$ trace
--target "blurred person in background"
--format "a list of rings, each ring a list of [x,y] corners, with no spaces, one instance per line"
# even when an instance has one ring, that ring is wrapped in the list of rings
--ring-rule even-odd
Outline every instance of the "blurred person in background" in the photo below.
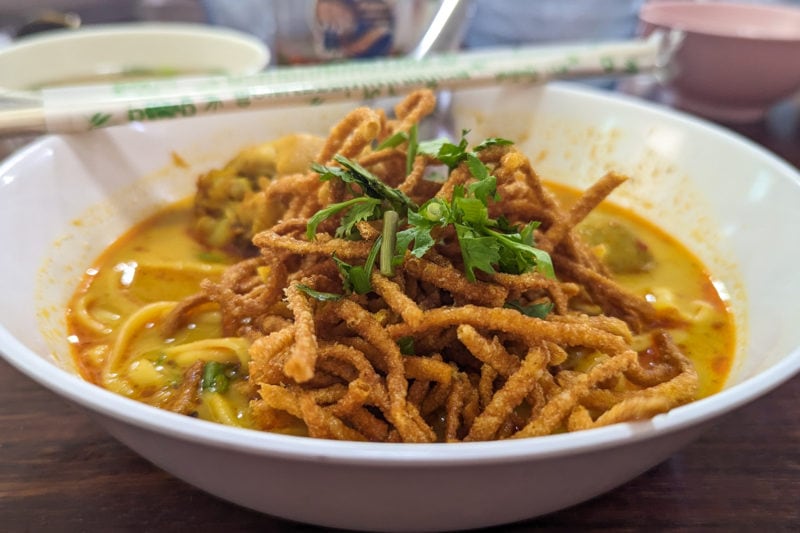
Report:
[[[477,48],[491,46],[505,46],[562,41],[584,41],[633,38],[637,27],[639,10],[644,3],[664,0],[464,0],[472,3],[471,13],[464,32],[463,48]],[[202,0],[210,22],[228,26],[256,34],[269,44],[275,30],[275,20],[265,20],[264,13],[270,11],[273,0]],[[397,2],[412,2],[417,0],[345,0],[333,3],[346,4],[393,4]],[[755,3],[779,3],[800,5],[800,0],[726,0]],[[302,17],[302,10],[297,10],[295,16]],[[277,23],[290,24],[285,19]]]

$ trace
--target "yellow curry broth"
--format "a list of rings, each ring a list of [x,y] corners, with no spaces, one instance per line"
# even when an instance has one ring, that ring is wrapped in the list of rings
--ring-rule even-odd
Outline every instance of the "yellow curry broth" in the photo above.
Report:
[[[188,414],[219,422],[249,426],[248,401],[252,393],[247,382],[247,365],[236,358],[246,357],[246,348],[229,339],[232,344],[198,348],[202,354],[175,353],[174,347],[207,339],[221,339],[220,312],[211,304],[197,307],[188,320],[164,341],[158,322],[169,310],[155,314],[151,322],[124,346],[123,353],[115,353],[115,343],[119,346],[120,328],[133,313],[145,306],[166,300],[174,303],[198,291],[201,279],[218,277],[225,266],[242,258],[218,251],[209,251],[191,237],[191,200],[187,199],[162,211],[134,227],[107,250],[87,272],[68,309],[68,326],[77,365],[85,379],[135,399],[161,407],[169,407],[170,397],[180,386],[192,362],[200,358],[219,360],[226,364],[229,385],[225,391],[205,391],[201,393],[199,406]],[[604,203],[583,223],[584,228],[610,223],[621,227],[635,238],[635,261],[646,265],[638,272],[617,274],[617,278],[626,288],[645,297],[672,318],[670,331],[675,341],[695,364],[700,380],[698,397],[708,396],[722,387],[731,365],[734,343],[734,326],[725,302],[705,268],[688,250],[655,226],[621,208]],[[574,198],[577,193],[559,185],[553,189],[561,199]],[[601,256],[609,250],[601,243],[595,248]],[[639,359],[647,364],[648,353],[643,349]],[[108,370],[110,357],[116,358],[113,371]]]
[[[67,323],[76,363],[84,379],[129,397],[160,407],[167,407],[172,394],[184,379],[185,372],[195,360],[194,354],[175,348],[209,339],[222,338],[221,318],[218,309],[211,305],[199,306],[192,312],[190,318],[165,339],[158,318],[164,318],[171,305],[197,293],[202,279],[217,279],[226,266],[241,259],[220,250],[210,251],[196,242],[189,234],[192,198],[188,198],[163,210],[135,226],[108,248],[86,272],[79,289],[68,306]],[[146,306],[160,303],[167,302],[163,310],[155,310],[151,320],[136,332],[116,365],[109,372],[108,367],[123,326],[134,313]],[[237,420],[246,421],[249,396],[245,382],[239,379],[220,397],[233,408]],[[206,359],[231,360],[234,350],[224,345],[201,348]],[[211,406],[224,407],[216,396],[208,395],[195,413],[202,418],[216,420]],[[233,347],[246,354],[246,343],[241,339],[238,347],[234,339]],[[246,363],[234,370],[242,378],[246,376]]]
[[[725,300],[726,294],[718,290],[713,278],[701,262],[682,244],[652,223],[613,203],[605,202],[591,212],[577,230],[585,237],[587,226],[617,225],[636,239],[636,243],[650,259],[649,263],[639,255],[638,260],[647,264],[642,271],[615,272],[615,279],[633,293],[643,296],[668,319],[666,326],[674,341],[695,365],[699,379],[698,399],[708,396],[722,389],[731,367],[735,341],[734,323]],[[548,184],[549,188],[563,201],[567,202],[578,196],[577,192],[561,185]],[[642,350],[639,362],[647,363],[648,353]]]

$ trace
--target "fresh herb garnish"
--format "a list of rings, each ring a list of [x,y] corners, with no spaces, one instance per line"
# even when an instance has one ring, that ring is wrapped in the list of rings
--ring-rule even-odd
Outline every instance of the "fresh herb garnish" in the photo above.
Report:
[[[549,254],[534,247],[533,231],[539,224],[533,221],[520,229],[510,225],[504,218],[494,219],[489,217],[488,202],[496,193],[492,175],[487,188],[455,187],[451,202],[434,198],[423,204],[418,213],[409,212],[407,228],[397,234],[397,254],[395,263],[402,260],[402,254],[412,245],[411,254],[421,258],[435,243],[431,233],[435,228],[453,225],[461,248],[465,274],[470,281],[475,281],[475,269],[491,274],[497,271],[515,274],[520,274],[535,269],[550,277],[555,277]],[[481,191],[480,198],[475,191]]]
[[[408,209],[417,209],[417,205],[401,191],[388,186],[376,176],[354,161],[340,155],[335,155],[334,160],[342,166],[340,167],[325,166],[314,163],[311,169],[320,174],[322,180],[338,178],[349,184],[357,184],[366,196],[388,202],[393,209],[404,215]]]
[[[401,231],[396,234],[395,257],[393,264],[396,266],[402,263],[405,252],[413,242],[413,246],[410,253],[416,257],[421,258],[436,242],[431,233],[432,229],[441,224],[441,215],[437,214],[432,214],[430,219],[418,213],[409,211],[408,216],[408,228]],[[430,207],[434,201],[431,200],[420,209],[420,212],[436,212],[435,208]]]
[[[203,391],[222,393],[226,392],[229,386],[230,379],[227,374],[228,366],[222,363],[215,361],[210,361],[205,364],[203,371],[203,375],[201,385]]]
[[[415,123],[408,132],[402,131],[398,131],[377,145],[376,150],[394,148],[408,141],[408,146],[406,156],[406,174],[410,174],[412,170],[414,161],[418,151],[418,127]]]
[[[548,302],[522,306],[518,301],[510,301],[505,303],[504,307],[514,309],[527,316],[531,317],[544,319],[553,309],[553,304]]]
[[[494,137],[486,139],[473,148],[476,153],[491,146],[501,146],[510,145],[514,142],[503,138]]]
[[[408,139],[408,145],[406,157],[406,175],[408,175],[412,172],[413,166],[418,150],[418,128],[415,123],[409,130]]]
[[[402,355],[415,355],[414,340],[412,336],[400,337],[396,342]]]
[[[345,296],[342,294],[338,294],[318,291],[304,284],[300,284],[296,284],[297,289],[311,297],[319,301],[337,301],[343,298]]]
[[[210,263],[225,263],[225,258],[223,254],[219,252],[209,251],[205,251],[197,253],[197,259],[203,262]]]
[[[470,281],[476,281],[475,270],[519,274],[535,269],[547,276],[555,277],[550,254],[535,247],[533,232],[539,222],[531,222],[520,228],[512,225],[504,218],[492,219],[489,213],[489,202],[500,200],[496,179],[478,156],[478,152],[491,146],[512,144],[507,139],[487,138],[470,152],[465,129],[458,144],[443,139],[421,142],[416,139],[416,129],[412,128],[408,134],[392,136],[379,146],[396,146],[408,140],[410,153],[429,155],[448,167],[451,171],[462,163],[466,164],[474,180],[466,186],[455,186],[451,201],[434,197],[419,207],[401,191],[390,187],[356,162],[338,155],[333,158],[341,167],[312,166],[322,179],[342,179],[346,184],[357,184],[365,195],[324,208],[311,218],[306,232],[311,240],[320,221],[348,209],[336,231],[336,237],[357,238],[355,226],[359,221],[385,220],[381,237],[383,245],[374,244],[365,266],[350,265],[333,256],[344,281],[345,290],[363,294],[371,290],[370,275],[380,246],[380,267],[383,275],[393,275],[393,268],[402,263],[406,251],[420,258],[436,244],[435,230],[453,226],[461,249],[465,274]],[[405,228],[398,232],[396,227],[405,218]],[[413,157],[408,157],[407,167],[413,164]]]
[[[394,211],[389,210],[384,212],[383,223],[383,229],[381,237],[382,241],[380,251],[379,263],[381,274],[385,276],[393,276],[395,264],[393,260],[395,255],[396,237],[399,218],[398,214]]]
[[[375,219],[378,208],[381,201],[370,197],[360,196],[348,200],[330,205],[314,214],[308,221],[306,231],[306,235],[309,240],[313,240],[315,236],[317,228],[321,222],[340,212],[349,209],[349,211],[342,220],[342,224],[336,229],[336,236],[342,238],[352,238],[355,228],[356,222]]]
[[[462,130],[462,137],[458,145],[454,144],[447,139],[437,139],[418,143],[417,153],[425,154],[433,157],[448,167],[451,171],[457,167],[466,156],[468,144],[466,137],[468,130]]]
[[[382,237],[379,236],[374,242],[369,254],[364,265],[351,265],[341,260],[334,254],[332,257],[338,269],[343,280],[344,288],[346,292],[354,292],[358,294],[365,294],[371,291],[372,287],[370,279],[373,268],[381,247]]]
[[[486,139],[475,147],[472,152],[468,151],[468,142],[466,138],[470,130],[463,129],[459,143],[455,144],[444,138],[431,140],[418,143],[417,152],[433,157],[447,166],[451,170],[455,169],[461,162],[471,157],[475,157],[476,153],[491,146],[500,145],[512,145],[513,141],[495,137]],[[471,170],[477,179],[481,179],[481,176],[475,174],[471,167]]]
[[[376,150],[380,150],[385,149],[394,148],[398,146],[407,141],[408,141],[409,137],[408,133],[404,131],[399,131],[387,138],[376,147]]]

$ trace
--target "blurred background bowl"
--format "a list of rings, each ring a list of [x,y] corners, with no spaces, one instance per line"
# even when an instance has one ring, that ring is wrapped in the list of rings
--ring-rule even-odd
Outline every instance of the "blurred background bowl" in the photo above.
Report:
[[[189,23],[132,22],[128,23],[102,24],[74,29],[59,29],[22,37],[6,48],[0,48],[0,108],[17,106],[19,101],[13,94],[25,94],[29,91],[56,86],[140,80],[159,78],[217,74],[240,75],[253,74],[265,68],[270,61],[270,50],[263,42],[250,35],[236,30]],[[32,141],[36,136],[18,135],[0,139],[0,159]]]
[[[7,89],[27,90],[56,85],[98,82],[147,77],[214,74],[250,74],[260,71],[268,64],[270,52],[261,41],[249,35],[231,29],[184,23],[127,23],[74,29],[55,30],[22,38],[10,46],[0,50],[0,87]]]
[[[784,5],[765,5],[723,2],[659,1],[645,4],[640,11],[641,33],[648,34],[657,28],[682,30],[686,35],[674,58],[671,76],[666,82],[669,97],[677,107],[723,122],[738,123],[760,120],[770,107],[800,90],[800,8]]]

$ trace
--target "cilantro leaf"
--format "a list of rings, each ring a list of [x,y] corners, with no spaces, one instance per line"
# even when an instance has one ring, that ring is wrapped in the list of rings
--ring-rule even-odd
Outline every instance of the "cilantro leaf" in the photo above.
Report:
[[[457,145],[446,139],[440,139],[419,143],[418,149],[418,153],[423,153],[432,156],[452,170],[458,166],[466,158],[468,144],[466,137],[468,130],[462,130],[462,135],[461,139]]]
[[[520,237],[522,242],[528,245],[533,247],[534,245],[533,231],[540,226],[540,222],[536,221],[530,221],[520,232]]]
[[[395,266],[401,263],[409,245],[413,244],[411,252],[415,257],[421,258],[430,249],[434,246],[436,241],[431,234],[432,229],[437,225],[436,221],[432,221],[416,212],[409,211],[408,216],[408,228],[397,233],[396,240],[395,256],[393,262]],[[427,202],[421,211],[425,212],[425,208],[429,205]]]
[[[366,195],[374,198],[388,201],[394,209],[400,213],[405,214],[409,208],[415,210],[419,207],[404,193],[387,185],[376,176],[356,162],[340,155],[335,155],[334,160],[348,170],[345,177],[341,177],[344,181],[358,184]]]
[[[436,158],[438,155],[443,145],[451,142],[445,138],[440,138],[424,141],[418,142],[417,149],[417,153],[427,155]]]
[[[319,174],[321,181],[328,181],[335,177],[341,179],[346,182],[350,181],[348,172],[343,168],[332,166],[325,166],[315,162],[311,164],[311,170]]]
[[[471,228],[462,224],[455,224],[456,232],[461,249],[466,277],[471,281],[477,281],[473,270],[478,269],[490,274],[495,272],[493,265],[499,261],[500,257],[496,239],[489,237],[477,235]]]
[[[380,200],[366,197],[357,197],[364,199],[364,201],[353,205],[346,215],[342,218],[340,226],[336,230],[335,237],[342,238],[352,238],[358,235],[355,227],[358,222],[364,221],[375,220],[380,217]]]
[[[523,306],[517,301],[510,301],[505,303],[504,307],[514,309],[527,316],[537,318],[544,319],[552,310],[554,306],[549,302],[534,304]]]
[[[482,226],[488,223],[488,210],[485,204],[477,198],[456,197],[453,203],[453,210],[456,214],[457,218],[456,220],[478,226]]]
[[[473,152],[467,151],[466,129],[462,134],[462,138],[458,145],[449,142],[445,140],[430,141],[426,143],[419,143],[418,151],[434,157],[447,166],[451,171],[462,162],[466,162],[468,169],[477,182],[470,185],[472,192],[486,204],[489,198],[499,200],[496,190],[496,178],[490,175],[488,168],[475,154],[478,149]],[[481,149],[494,144],[500,144],[505,140],[489,139],[480,145]]]
[[[510,145],[514,144],[513,141],[502,138],[494,137],[486,139],[473,148],[474,152],[478,152],[491,146],[500,145]]]
[[[492,146],[513,144],[504,138],[487,138],[470,152],[466,138],[469,130],[464,130],[458,144],[443,139],[420,142],[416,139],[417,131],[414,126],[407,134],[394,134],[379,147],[397,146],[408,141],[406,168],[410,173],[416,153],[429,155],[448,167],[450,172],[463,162],[474,179],[466,185],[455,185],[450,201],[432,198],[419,207],[404,193],[387,185],[356,162],[337,154],[333,159],[342,167],[313,167],[325,179],[339,178],[352,187],[353,194],[363,194],[361,202],[335,204],[316,214],[309,222],[309,228],[315,228],[319,222],[343,209],[349,209],[335,235],[344,237],[353,236],[357,222],[364,220],[375,220],[391,212],[394,221],[388,229],[384,220],[384,239],[393,239],[394,250],[388,242],[381,250],[381,271],[391,275],[394,266],[401,264],[407,252],[422,258],[437,242],[435,237],[440,229],[453,225],[461,249],[465,275],[471,282],[476,280],[475,269],[491,274],[497,271],[514,274],[520,274],[535,269],[550,277],[555,277],[551,258],[548,253],[535,247],[533,232],[540,223],[532,221],[518,228],[503,217],[490,218],[488,205],[490,200],[498,201],[497,179],[477,155],[479,151]],[[363,294],[371,290],[370,276],[378,249],[373,247],[364,266],[350,265],[334,257],[343,279],[345,290]],[[406,218],[404,230],[396,231],[402,217]]]
[[[375,150],[379,150],[396,147],[408,140],[409,136],[405,131],[399,131],[394,134],[386,139],[377,146]]]
[[[371,284],[369,280],[369,276],[363,266],[357,266],[351,265],[341,260],[334,254],[332,258],[336,265],[339,271],[343,281],[343,286],[346,293],[354,292],[358,294],[365,294],[371,291]]]
[[[319,291],[311,288],[304,284],[300,284],[296,284],[297,289],[311,297],[319,301],[336,301],[341,299],[345,296],[342,294],[337,294]]]
[[[527,271],[534,267],[540,272],[550,278],[555,278],[552,261],[548,253],[524,242],[520,233],[505,234],[487,228],[488,233],[496,238],[502,250],[499,254],[502,259],[500,266],[501,271],[515,274],[519,274]]]
[[[488,205],[488,201],[490,198],[495,201],[499,201],[500,197],[497,191],[496,176],[490,176],[486,179],[475,182],[468,185],[468,191],[481,201],[484,205]]]
[[[431,234],[431,228],[412,226],[397,233],[396,249],[392,263],[395,267],[402,263],[405,253],[412,244],[411,254],[420,259],[430,249],[434,246],[436,241]]]
[[[360,204],[365,204],[365,206],[361,207],[354,216],[354,219],[347,222],[348,228],[341,231],[337,230],[337,236],[341,236],[350,233],[354,225],[360,220],[366,220],[366,218],[360,218],[366,215],[368,211],[373,214],[380,201],[367,197],[358,197],[342,202],[330,205],[314,214],[308,221],[306,231],[306,237],[310,240],[314,239],[318,225],[325,220],[344,210]]]
[[[489,178],[489,173],[485,164],[473,153],[466,153],[463,158],[466,162],[468,168],[473,177],[480,181],[485,180]]]
[[[546,252],[537,248],[533,248],[537,270],[549,278],[554,279],[556,278],[551,256]]]
[[[334,253],[332,257],[343,280],[344,288],[346,292],[354,292],[358,294],[365,294],[373,290],[370,279],[374,265],[381,247],[382,238],[380,235],[375,241],[366,260],[364,265],[351,265],[341,260]]]
[[[462,141],[458,146],[451,143],[446,143],[442,145],[436,157],[451,170],[457,167],[466,156],[466,140],[462,139]]]

